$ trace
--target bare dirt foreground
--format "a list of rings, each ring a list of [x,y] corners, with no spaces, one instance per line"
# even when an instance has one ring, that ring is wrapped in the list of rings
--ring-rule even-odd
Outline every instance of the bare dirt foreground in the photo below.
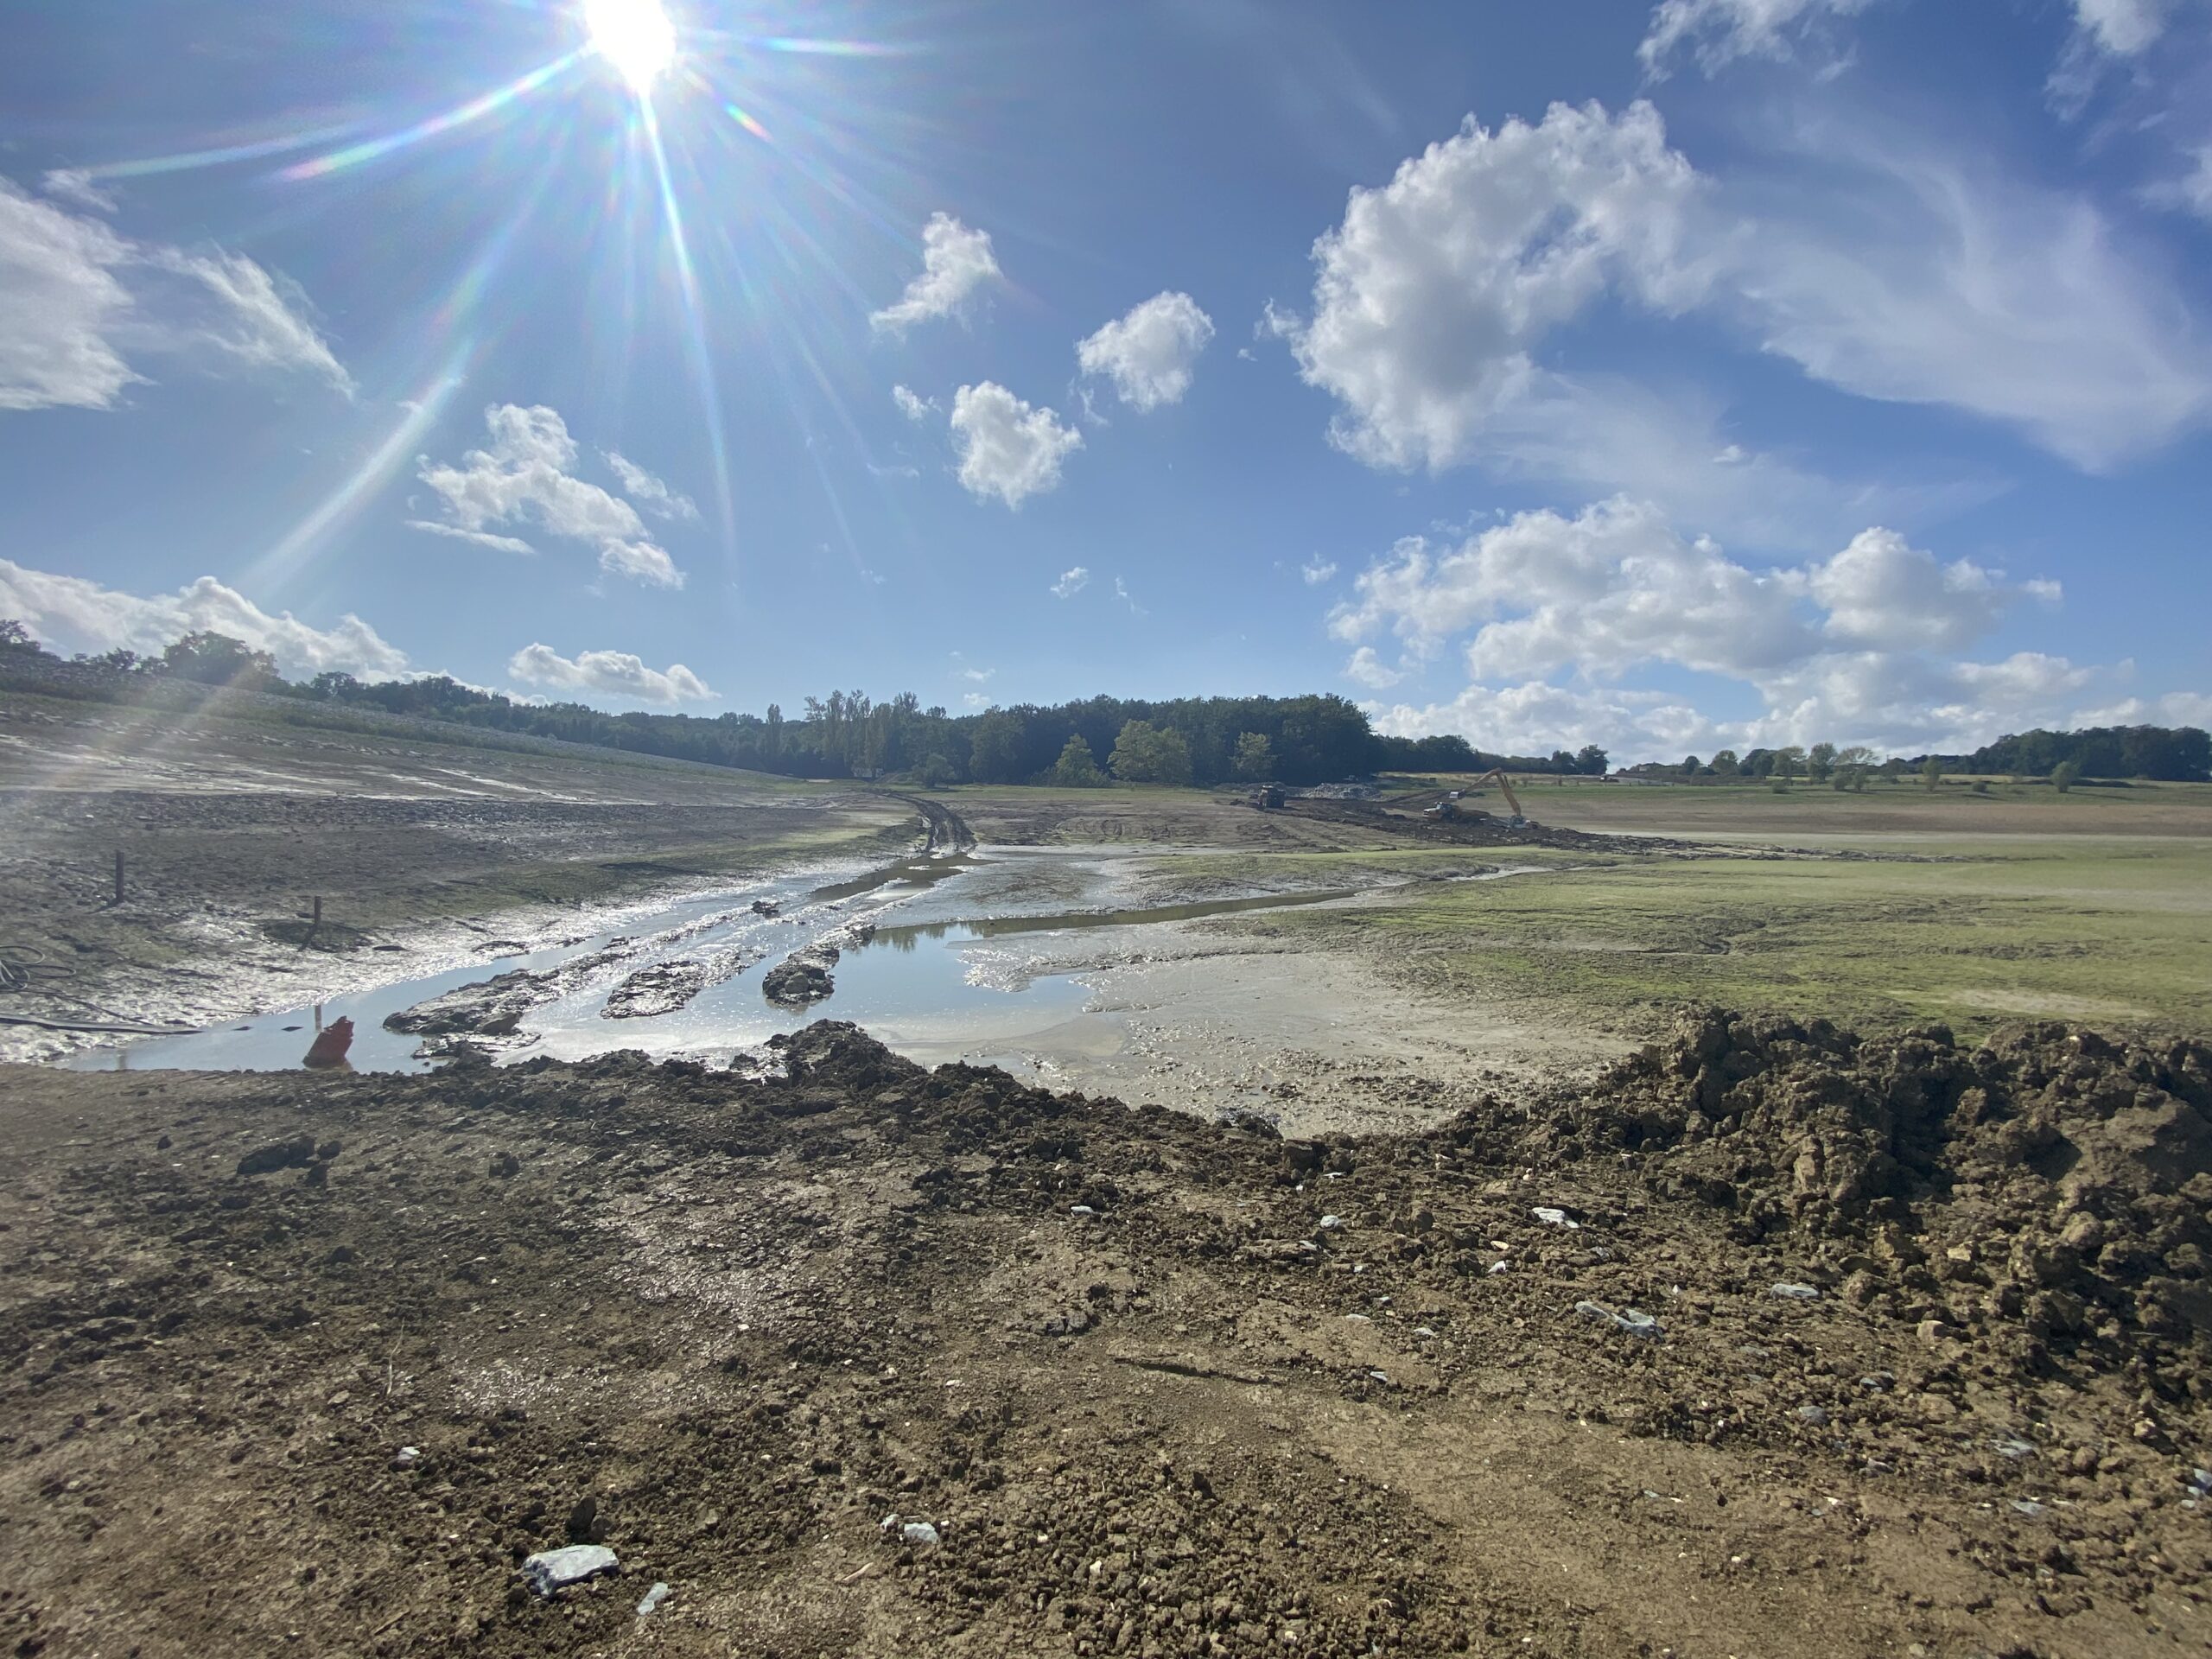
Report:
[[[1319,1142],[1025,1089],[996,1071],[916,1069],[843,1025],[785,1039],[776,1077],[611,1058],[407,1077],[2,1073],[12,1126],[0,1170],[0,1637],[16,1655],[484,1654],[2132,1655],[2207,1648],[2211,1055],[2200,1045],[2125,1048],[2054,1026],[2018,1029],[1970,1051],[1931,1031],[1860,1043],[1822,1026],[1709,1017],[1575,1090],[1482,1105],[1425,1134]],[[517,1572],[527,1555],[574,1541],[603,1543],[620,1570],[541,1599]]]

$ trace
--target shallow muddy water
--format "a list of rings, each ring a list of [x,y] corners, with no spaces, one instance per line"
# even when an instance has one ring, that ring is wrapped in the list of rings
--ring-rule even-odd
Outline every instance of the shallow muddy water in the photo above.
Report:
[[[1135,879],[1129,858],[1028,851],[911,859],[869,870],[779,878],[621,918],[620,925],[217,1028],[79,1054],[67,1063],[80,1069],[281,1070],[299,1067],[319,1028],[345,1016],[355,1026],[349,1063],[355,1071],[423,1071],[439,1062],[419,1056],[420,1035],[385,1028],[385,1018],[448,993],[515,972],[565,974],[522,1019],[516,1034],[492,1044],[502,1061],[544,1055],[572,1060],[620,1048],[718,1060],[821,1018],[851,1020],[917,1059],[1011,1058],[1025,1042],[1054,1033],[1079,1049],[1111,1042],[1112,1015],[1090,1014],[1098,1031],[1069,1033],[1092,1001],[1081,970],[1052,967],[1054,937],[1114,928],[1139,929],[1257,910],[1330,902],[1353,896],[1350,889],[1229,898],[1146,907],[1119,904]],[[639,970],[690,961],[727,974],[677,1010],[640,1017],[607,1018],[608,993]],[[828,937],[842,944],[832,996],[804,1009],[779,1008],[763,997],[760,977],[779,961]],[[1068,906],[1039,913],[1006,913],[1026,900]],[[858,924],[876,930],[862,944],[838,939]],[[993,945],[1017,935],[1021,945]],[[778,913],[755,913],[758,900]]]

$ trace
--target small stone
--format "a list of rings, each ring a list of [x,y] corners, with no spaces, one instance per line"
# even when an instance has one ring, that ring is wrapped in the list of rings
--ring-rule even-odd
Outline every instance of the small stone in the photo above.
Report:
[[[655,1581],[642,1598],[637,1606],[637,1612],[639,1617],[650,1616],[672,1594],[671,1587],[664,1581]]]
[[[1342,1229],[1345,1224],[1342,1218],[1333,1214],[1322,1216],[1318,1224],[1319,1230],[1324,1231],[1331,1231]]]
[[[619,1561],[613,1551],[598,1544],[577,1544],[532,1554],[524,1560],[520,1569],[539,1597],[549,1596],[558,1588],[616,1570]]]
[[[1491,1265],[1486,1270],[1486,1276],[1491,1276],[1506,1272],[1508,1263],[1503,1259]]]
[[[1617,1312],[1593,1301],[1586,1300],[1576,1303],[1575,1310],[1577,1313],[1608,1323],[1623,1333],[1656,1339],[1663,1334],[1659,1322],[1651,1316],[1633,1309],[1624,1309]]]
[[[1095,1218],[1097,1213],[1092,1206],[1081,1204],[1071,1205],[1069,1212],[1071,1218],[1079,1219]]]
[[[403,1471],[413,1468],[421,1461],[423,1454],[418,1447],[412,1446],[402,1446],[397,1451],[391,1461],[391,1469]]]
[[[2030,1499],[2016,1499],[2012,1501],[2010,1507],[2016,1512],[2031,1518],[2040,1516],[2045,1512],[2046,1506],[2042,1503]]]
[[[1563,1209],[1547,1206],[1538,1206],[1532,1209],[1531,1215],[1542,1224],[1577,1230],[1581,1224],[1571,1218]]]
[[[1946,1322],[1933,1317],[1919,1321],[1916,1330],[1918,1338],[1924,1346],[1934,1347],[1948,1338],[1950,1331]]]
[[[2034,1454],[2036,1448],[2033,1444],[2019,1439],[2004,1439],[1993,1442],[1994,1449],[2008,1459],[2015,1460],[2024,1459]]]
[[[172,1138],[165,1133],[159,1136],[156,1144],[157,1150],[169,1150],[173,1145]]]
[[[502,1150],[490,1160],[489,1173],[492,1177],[499,1179],[510,1179],[518,1174],[521,1168],[520,1160],[511,1151]]]
[[[933,1525],[925,1520],[903,1522],[899,1535],[906,1545],[916,1548],[937,1547],[941,1541],[940,1535]]]
[[[605,1538],[606,1529],[603,1519],[600,1516],[595,1496],[587,1495],[573,1507],[566,1526],[567,1535],[573,1543],[600,1542]]]
[[[1796,1414],[1799,1419],[1814,1427],[1825,1427],[1830,1422],[1830,1415],[1824,1408],[1816,1404],[1808,1404],[1797,1408]]]
[[[2212,1471],[2202,1467],[2195,1467],[2190,1470],[2187,1483],[2199,1494],[2212,1495]]]
[[[1821,1293],[1815,1287],[1800,1283],[1783,1282],[1775,1284],[1770,1288],[1770,1295],[1777,1299],[1808,1301],[1820,1299]]]
[[[289,1167],[304,1166],[315,1160],[315,1143],[313,1135],[302,1134],[280,1141],[267,1144],[248,1152],[238,1160],[236,1172],[241,1175],[257,1174]]]

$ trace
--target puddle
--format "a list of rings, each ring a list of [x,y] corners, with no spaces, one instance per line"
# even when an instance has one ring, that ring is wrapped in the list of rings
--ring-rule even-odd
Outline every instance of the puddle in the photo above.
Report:
[[[1358,889],[1343,888],[1290,894],[1272,894],[1143,908],[1061,912],[1038,916],[1009,916],[957,922],[928,922],[887,927],[879,931],[875,944],[911,950],[918,942],[959,937],[973,940],[1014,934],[1169,923],[1258,910],[1287,908],[1330,902],[1356,896]]]
[[[1098,1051],[1120,1045],[1120,1016],[1093,1012],[1083,968],[1050,967],[1038,950],[992,944],[1010,938],[1159,925],[1257,911],[1319,905],[1357,896],[1352,887],[1213,899],[1147,907],[1099,907],[963,918],[959,912],[1050,898],[1110,899],[1129,881],[1128,861],[1028,849],[912,858],[824,880],[821,873],[785,877],[608,919],[620,923],[536,950],[492,956],[323,1003],[238,1020],[232,1027],[80,1053],[62,1063],[79,1069],[294,1070],[320,1028],[344,1016],[354,1023],[349,1063],[355,1071],[423,1071],[438,1063],[416,1058],[420,1035],[385,1029],[386,1016],[501,974],[568,969],[572,976],[520,1017],[521,1046],[499,1045],[499,1058],[580,1058],[620,1049],[718,1061],[822,1018],[855,1020],[897,1051],[928,1065],[949,1059],[1001,1060],[1049,1037],[1058,1048]],[[876,928],[868,944],[844,945],[831,996],[804,1010],[779,1009],[762,996],[761,976],[785,956],[860,923]],[[616,1020],[603,1016],[610,992],[634,974],[664,963],[746,964],[674,1011]]]

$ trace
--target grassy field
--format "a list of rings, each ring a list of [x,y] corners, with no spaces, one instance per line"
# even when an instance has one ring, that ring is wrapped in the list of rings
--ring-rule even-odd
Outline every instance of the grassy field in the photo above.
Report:
[[[1973,1033],[2020,1016],[2061,1018],[2152,1031],[2212,1033],[2212,787],[2184,785],[2058,793],[1993,784],[1990,794],[1877,785],[1864,797],[1804,789],[1541,785],[1522,794],[1532,817],[1576,827],[1851,852],[1844,858],[1632,857],[1495,853],[1496,861],[1546,867],[1526,879],[1414,886],[1402,897],[1362,910],[1284,912],[1264,924],[1281,937],[1367,950],[1419,985],[1490,1006],[1573,1009],[1615,1028],[1646,1027],[1689,1001],[1822,1015],[1865,1028],[1936,1020]],[[1410,853],[1229,860],[1255,877],[1268,871],[1321,881],[1357,867],[1415,874],[1465,862],[1464,854]]]

